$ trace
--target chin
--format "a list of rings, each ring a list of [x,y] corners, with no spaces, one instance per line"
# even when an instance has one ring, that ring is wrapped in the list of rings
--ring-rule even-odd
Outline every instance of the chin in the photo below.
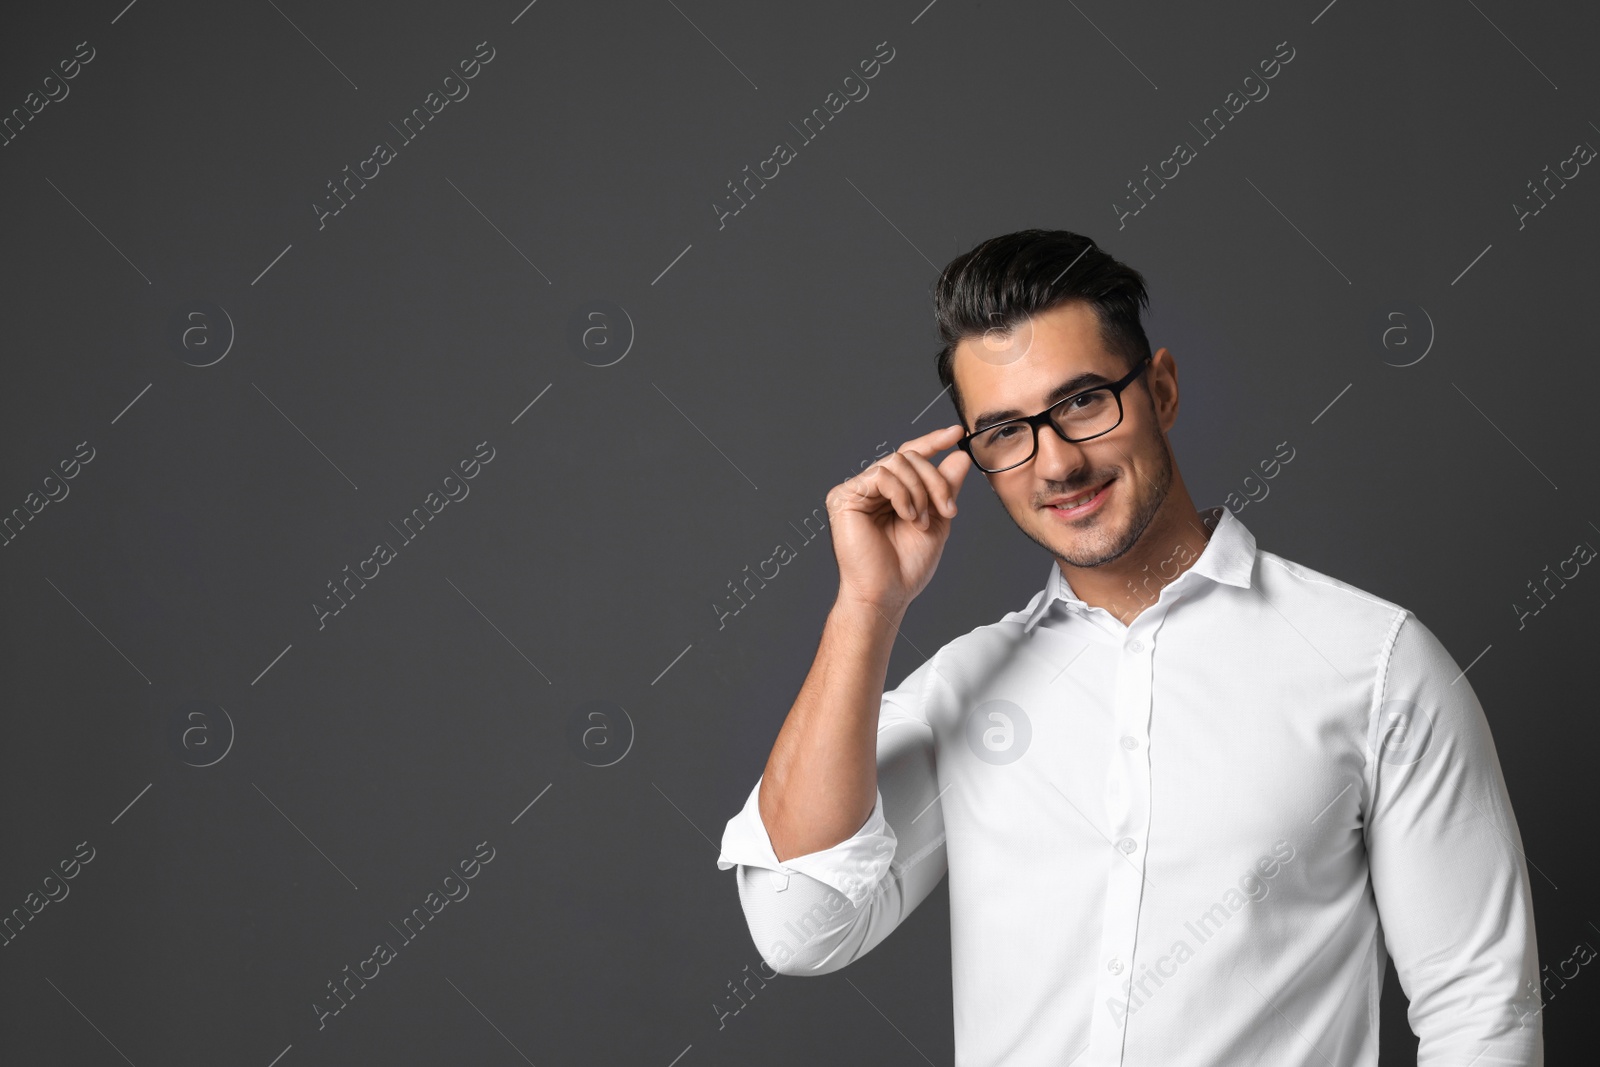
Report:
[[[1127,541],[1129,522],[1120,509],[1112,508],[1092,516],[1092,520],[1076,526],[1052,519],[1049,515],[1040,515],[1038,542],[1072,566],[1085,567],[1099,566],[1121,557],[1132,547]]]

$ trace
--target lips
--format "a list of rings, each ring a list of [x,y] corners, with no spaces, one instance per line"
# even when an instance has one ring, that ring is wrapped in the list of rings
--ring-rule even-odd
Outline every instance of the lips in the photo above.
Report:
[[[1081,505],[1093,498],[1097,493],[1115,479],[1112,478],[1070,497],[1060,497],[1048,502],[1046,506],[1055,507],[1062,510]]]

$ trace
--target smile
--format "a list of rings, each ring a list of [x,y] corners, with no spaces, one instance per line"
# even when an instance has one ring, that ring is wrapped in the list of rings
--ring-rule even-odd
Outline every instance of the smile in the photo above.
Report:
[[[1115,478],[1113,478],[1095,488],[1059,502],[1046,505],[1047,509],[1062,518],[1071,519],[1086,515],[1096,510],[1102,505]]]

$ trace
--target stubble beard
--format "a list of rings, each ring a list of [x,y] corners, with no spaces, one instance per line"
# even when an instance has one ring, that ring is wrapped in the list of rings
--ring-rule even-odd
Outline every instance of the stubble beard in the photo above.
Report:
[[[1038,545],[1070,566],[1086,568],[1105,565],[1121,557],[1136,545],[1159,511],[1171,488],[1173,465],[1169,444],[1162,434],[1160,454],[1161,461],[1153,482],[1142,475],[1130,475],[1125,469],[1115,473],[1119,495],[1127,496],[1131,491],[1133,500],[1132,515],[1120,535],[1107,530],[1105,515],[1096,515],[1088,527],[1078,531],[1062,525],[1037,509],[1029,517],[1032,528],[1019,520],[1009,507],[1005,509],[1021,531]],[[1052,543],[1043,536],[1047,530],[1058,543]]]

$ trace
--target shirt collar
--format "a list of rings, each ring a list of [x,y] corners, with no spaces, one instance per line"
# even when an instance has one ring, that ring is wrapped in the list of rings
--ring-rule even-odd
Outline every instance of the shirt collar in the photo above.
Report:
[[[1189,574],[1196,574],[1220,583],[1248,589],[1251,582],[1256,552],[1255,538],[1243,523],[1226,506],[1218,506],[1201,513],[1202,520],[1213,531],[1199,558],[1170,584],[1194,583]],[[1029,634],[1057,599],[1081,611],[1089,607],[1073,593],[1057,562],[1052,559],[1047,583],[1038,603],[1024,624],[1024,632]]]

